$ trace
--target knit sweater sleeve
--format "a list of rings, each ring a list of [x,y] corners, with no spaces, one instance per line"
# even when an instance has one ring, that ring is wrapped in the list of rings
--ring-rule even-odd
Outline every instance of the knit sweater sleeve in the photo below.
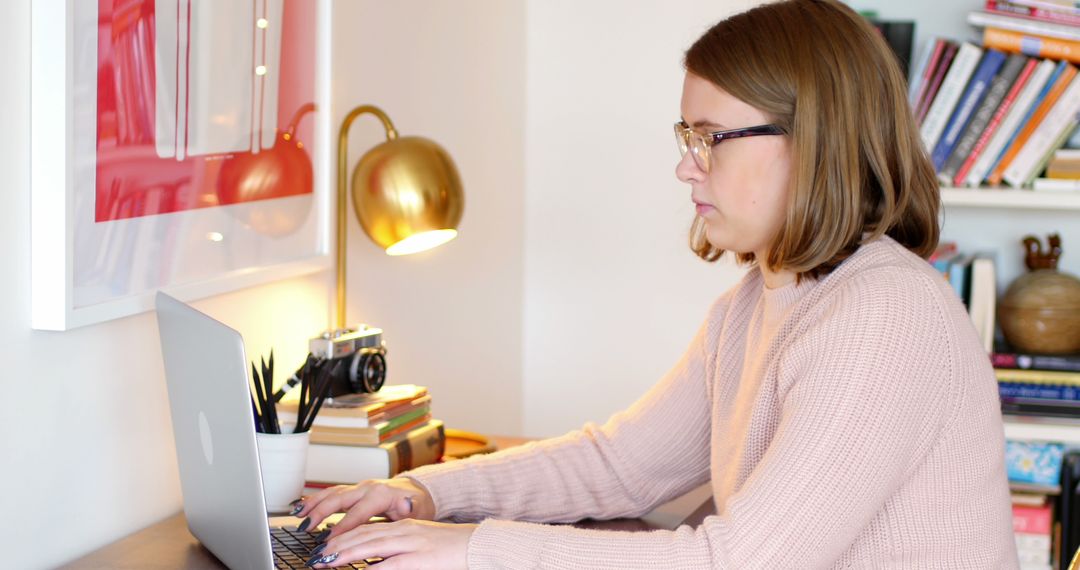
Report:
[[[568,522],[588,518],[605,519],[637,516],[708,481],[709,441],[709,401],[705,369],[714,356],[706,353],[707,337],[715,337],[715,323],[723,313],[727,295],[717,301],[681,359],[651,390],[624,412],[617,413],[601,427],[591,424],[562,436],[467,459],[415,469],[404,475],[424,486],[433,495],[438,519],[464,521],[497,518],[546,522]]]
[[[778,357],[780,380],[778,389],[781,421],[766,454],[739,490],[722,505],[720,514],[707,518],[700,527],[644,533],[624,533],[491,520],[483,522],[470,538],[469,568],[631,568],[642,567],[743,569],[752,568],[826,568],[835,562],[924,459],[956,403],[956,377],[949,342],[956,333],[941,310],[940,294],[927,276],[891,272],[866,272],[832,293],[811,326],[795,335]],[[671,431],[636,433],[633,444],[654,451],[672,444]],[[619,485],[632,489],[656,475],[649,471],[624,476]],[[609,475],[590,470],[580,475],[609,481]],[[546,475],[536,472],[521,484],[540,483]]]

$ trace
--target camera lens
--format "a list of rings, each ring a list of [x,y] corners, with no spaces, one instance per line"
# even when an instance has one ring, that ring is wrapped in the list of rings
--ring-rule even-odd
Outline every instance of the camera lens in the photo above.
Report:
[[[372,393],[377,391],[384,385],[386,374],[386,362],[384,356],[379,352],[360,351],[354,354],[351,364],[349,378],[353,391],[359,393]]]

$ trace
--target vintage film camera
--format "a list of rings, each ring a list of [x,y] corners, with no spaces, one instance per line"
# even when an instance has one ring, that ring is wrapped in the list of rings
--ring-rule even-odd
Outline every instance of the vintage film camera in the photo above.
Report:
[[[327,331],[321,335],[309,340],[309,357],[305,367],[309,368],[308,373],[318,375],[325,373],[330,374],[330,386],[328,396],[332,398],[353,393],[372,393],[378,391],[385,382],[387,369],[385,357],[386,350],[382,337],[382,329],[360,325],[354,329],[342,329]]]

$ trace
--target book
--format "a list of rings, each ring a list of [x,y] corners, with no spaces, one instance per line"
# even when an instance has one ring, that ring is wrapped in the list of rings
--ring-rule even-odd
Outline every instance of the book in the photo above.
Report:
[[[1063,403],[1076,402],[1080,401],[1080,386],[1069,386],[1046,384],[1031,384],[1003,381],[998,381],[999,395],[1002,399],[1041,400],[1057,401]]]
[[[1064,444],[1057,442],[1045,442],[1006,440],[1005,461],[1008,478],[1011,483],[1023,483],[1044,486],[1059,493],[1060,478],[1064,454]]]
[[[1074,62],[1080,62],[1080,41],[1031,35],[1020,32],[996,28],[988,27],[984,29],[983,42],[984,47],[999,49],[1008,52],[1018,52],[1037,57]]]
[[[986,96],[991,82],[1006,59],[1006,55],[999,50],[987,49],[983,54],[952,114],[939,140],[932,150],[931,157],[935,170],[940,171],[954,150],[961,134],[970,121],[976,109]]]
[[[969,313],[985,349],[988,353],[992,351],[995,326],[996,306],[996,275],[994,255],[990,253],[982,252],[976,254],[972,261],[970,278]]]
[[[985,8],[987,12],[997,13],[1038,20],[1074,25],[1080,25],[1080,11],[1072,12],[1055,9],[1047,9],[1041,6],[1030,6],[1007,0],[987,0]]]
[[[1066,355],[1040,355],[1023,353],[1003,352],[995,352],[991,354],[991,363],[995,368],[1014,369],[1031,369],[1051,371],[1063,371],[1080,372],[1080,354]]]
[[[998,160],[996,165],[986,179],[991,185],[997,185],[1001,183],[1006,170],[1045,116],[1070,84],[1077,73],[1077,68],[1062,60],[1058,65],[1047,84],[1026,114],[1016,132]]]
[[[354,429],[346,428],[328,428],[313,425],[310,431],[310,439],[312,443],[319,443],[349,445],[377,445],[427,422],[432,418],[431,413],[424,413],[416,417],[406,416],[369,428]]]
[[[938,60],[926,90],[921,100],[915,110],[915,115],[917,123],[921,126],[932,103],[935,99],[938,91],[946,75],[960,46],[950,41],[946,41],[943,52]]]
[[[1049,60],[1042,60],[1035,68],[1018,93],[1014,91],[1009,95],[1015,94],[1015,99],[1011,100],[1008,95],[1003,102],[1001,112],[991,121],[1000,120],[992,136],[987,142],[968,172],[964,182],[964,186],[977,186],[986,178],[997,163],[997,159],[1008,144],[1031,106],[1050,79],[1056,69],[1056,64]]]
[[[1026,188],[1031,188],[1037,175],[1045,172],[1047,166],[1053,156],[1054,150],[1059,148],[1065,144],[1073,131],[1079,125],[1077,117],[1067,121],[1063,121],[1063,125],[1057,138],[1052,141],[1049,146],[1049,150],[1036,162],[1035,167],[1030,170],[1027,178],[1023,180],[1022,186]]]
[[[945,40],[939,37],[933,37],[926,40],[909,78],[909,103],[912,109],[915,109],[921,96],[925,91],[926,86],[945,45]]]
[[[323,414],[324,406],[313,421],[312,427],[328,427],[357,429],[370,427],[393,420],[403,415],[414,414],[418,410],[430,411],[431,398],[428,394],[411,400],[405,400],[390,406],[373,409],[367,406],[357,408],[355,414],[347,414],[348,408],[333,408],[341,413]],[[279,410],[279,419],[286,423],[295,423],[296,413],[295,407]]]
[[[368,479],[389,478],[419,466],[440,462],[445,450],[445,435],[443,422],[434,419],[426,424],[376,446],[360,446],[319,444],[312,442],[309,446],[306,474],[307,481],[327,484],[349,484]]]
[[[1080,372],[1068,371],[1023,369],[995,368],[995,376],[999,381],[1038,384],[1080,386]]]
[[[1072,73],[1068,83],[1059,97],[1054,102],[1049,95],[1043,107],[1044,114],[1041,118],[1033,114],[1030,134],[1009,165],[1003,172],[1002,180],[1013,187],[1021,187],[1027,185],[1042,169],[1055,149],[1062,145],[1075,126],[1074,119],[1080,111],[1080,78],[1075,67],[1070,66]],[[1069,78],[1068,74],[1064,74],[1062,79]]]
[[[1054,192],[1080,192],[1080,180],[1076,179],[1038,178],[1037,178],[1032,181],[1032,188],[1037,191]]]
[[[1080,41],[1080,29],[1075,25],[1071,25],[1030,18],[1024,18],[991,12],[973,11],[968,14],[967,20],[969,24],[978,27],[990,27],[1005,30],[1020,32],[1024,34],[1075,41]]]
[[[970,253],[965,253],[953,259],[948,268],[947,277],[957,295],[962,301],[967,308],[970,304],[970,277],[972,265],[975,255]]]
[[[934,149],[946,126],[947,121],[956,106],[969,79],[973,73],[983,53],[983,49],[969,42],[964,42],[959,48],[932,102],[920,127],[920,131],[925,147],[929,152]]]
[[[387,385],[376,393],[352,394],[326,400],[316,416],[315,422],[325,424],[328,419],[336,417],[348,419],[348,425],[355,427],[366,427],[400,413],[405,413],[409,407],[416,407],[427,394],[426,387],[409,384],[402,385]],[[283,399],[277,406],[282,414],[290,414],[295,422],[298,405],[297,399]]]
[[[1003,398],[1001,402],[1002,413],[1007,415],[1032,416],[1067,419],[1071,421],[1080,419],[1080,406],[1073,402],[1061,400],[1027,399],[1020,398]]]
[[[963,180],[958,175],[969,159],[982,135],[989,125],[996,112],[1001,106],[1010,89],[1017,81],[1019,76],[1029,65],[1034,66],[1030,58],[1021,54],[1009,54],[1003,63],[999,71],[991,80],[985,96],[960,135],[951,154],[940,169],[939,180],[942,184],[951,185],[957,180]],[[961,184],[956,182],[957,187]]]
[[[986,95],[972,116],[971,120],[961,134],[954,150],[941,169],[939,179],[942,184],[960,186],[967,171],[962,168],[974,162],[973,153],[981,151],[981,147],[976,150],[978,142],[989,138],[989,134],[983,135],[990,127],[991,121],[1002,106],[1005,99],[1024,71],[1034,69],[1035,63],[1028,57],[1021,54],[1009,54],[997,75],[992,79]]]

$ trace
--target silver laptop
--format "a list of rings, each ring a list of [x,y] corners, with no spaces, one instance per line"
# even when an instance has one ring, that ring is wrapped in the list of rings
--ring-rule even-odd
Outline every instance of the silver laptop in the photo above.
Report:
[[[156,296],[156,306],[186,518],[189,530],[218,558],[233,570],[303,567],[303,547],[296,547],[294,541],[312,545],[310,533],[301,533],[294,528],[272,528],[266,512],[246,368],[247,361],[241,336],[238,332],[160,291]],[[272,532],[275,538],[285,537],[272,543]]]

